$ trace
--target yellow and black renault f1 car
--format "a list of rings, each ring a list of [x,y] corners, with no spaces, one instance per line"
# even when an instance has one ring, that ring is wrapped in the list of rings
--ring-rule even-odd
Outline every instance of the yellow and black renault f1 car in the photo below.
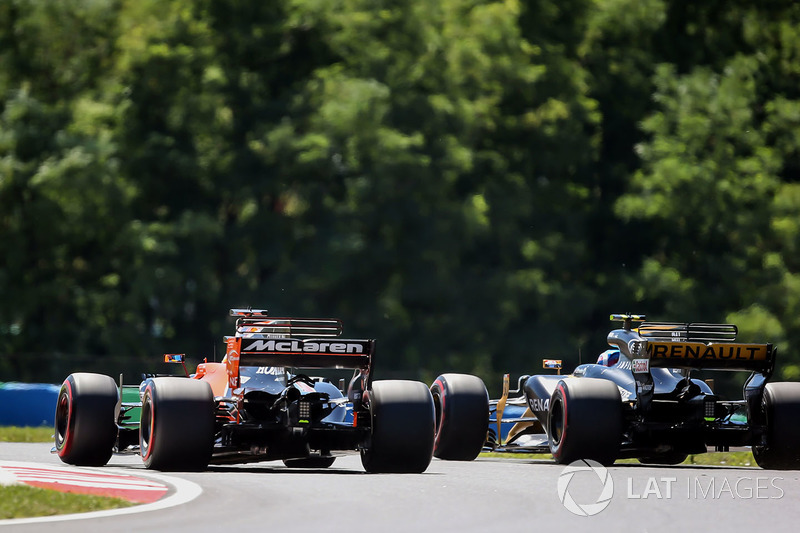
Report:
[[[140,453],[146,467],[161,470],[203,470],[210,464],[241,463],[282,459],[287,466],[321,468],[332,465],[337,451],[358,450],[367,472],[423,472],[431,461],[434,442],[434,402],[426,384],[402,380],[372,381],[374,340],[341,339],[342,323],[335,319],[272,318],[263,310],[233,309],[230,314],[237,317],[235,335],[226,338],[226,354],[222,363],[200,363],[195,374],[183,376],[148,376],[138,385],[119,385],[109,376],[76,372],[65,378],[56,405],[54,452],[66,463],[78,465],[105,465],[114,453]],[[298,372],[305,369],[343,369],[354,372],[345,391],[344,378],[338,387],[326,380]],[[183,354],[166,354],[165,361],[185,364]]]
[[[612,315],[611,320],[622,321],[622,328],[610,332],[606,340],[611,347],[596,363],[579,365],[571,375],[547,374],[520,377],[518,389],[509,395],[507,376],[502,398],[490,402],[490,419],[487,449],[506,451],[550,452],[558,463],[569,463],[578,459],[591,459],[608,465],[619,458],[638,458],[642,463],[679,464],[690,454],[705,453],[709,448],[724,450],[734,446],[750,446],[757,464],[768,469],[800,469],[800,383],[770,383],[777,351],[772,344],[741,343],[736,340],[737,326],[729,324],[646,322],[644,315]],[[740,400],[723,399],[703,380],[692,377],[692,372],[703,369],[749,372]],[[438,422],[436,439],[441,439],[448,426]],[[550,361],[550,368],[560,368],[559,361]]]

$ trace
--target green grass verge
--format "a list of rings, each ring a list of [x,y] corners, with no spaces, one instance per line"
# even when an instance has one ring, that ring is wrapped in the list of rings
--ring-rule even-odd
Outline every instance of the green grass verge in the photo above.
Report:
[[[736,451],[734,452],[711,452],[703,454],[689,455],[687,460],[680,464],[689,465],[720,466],[757,466],[751,452]],[[552,461],[552,456],[548,454],[501,453],[489,452],[484,452],[479,455],[486,458],[501,458],[520,459]],[[639,461],[635,459],[620,459],[614,464],[639,464]]]
[[[690,455],[683,464],[696,465],[710,465],[733,466],[757,466],[752,454],[752,452],[711,452],[704,454]]]
[[[88,512],[126,507],[134,504],[123,499],[81,494],[70,493],[21,485],[0,486],[0,519],[26,518]],[[8,427],[2,426],[0,430],[0,442],[53,442],[54,427]]]
[[[7,519],[37,517],[105,510],[130,506],[134,504],[122,499],[63,492],[32,487],[24,485],[14,485],[10,486],[0,486],[0,519]]]
[[[22,427],[0,426],[0,442],[53,442],[54,428],[49,426],[37,427]]]

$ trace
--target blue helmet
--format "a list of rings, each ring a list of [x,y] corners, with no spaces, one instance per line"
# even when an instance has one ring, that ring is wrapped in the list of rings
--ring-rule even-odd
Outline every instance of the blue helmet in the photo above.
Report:
[[[598,365],[606,366],[610,367],[615,365],[619,362],[620,352],[618,348],[611,348],[599,355],[597,362]]]

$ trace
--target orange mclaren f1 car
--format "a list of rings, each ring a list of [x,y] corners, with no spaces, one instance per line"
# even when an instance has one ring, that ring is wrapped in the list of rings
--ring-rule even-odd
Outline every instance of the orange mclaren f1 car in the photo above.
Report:
[[[360,451],[363,467],[369,472],[422,472],[430,465],[434,444],[434,400],[426,384],[403,380],[373,381],[374,340],[341,339],[342,323],[336,319],[272,318],[265,310],[233,309],[230,314],[236,317],[235,334],[226,338],[226,355],[222,363],[203,362],[191,376],[147,376],[139,385],[124,385],[102,374],[74,373],[67,377],[60,390],[56,406],[54,451],[66,464],[104,466],[114,453],[139,453],[147,468],[162,470],[203,470],[210,464],[241,463],[281,459],[287,466],[321,468],[332,465],[337,451]],[[347,388],[343,378],[337,386],[325,379],[310,377],[301,370],[340,369],[353,372]],[[182,354],[166,354],[166,362],[185,363]]]

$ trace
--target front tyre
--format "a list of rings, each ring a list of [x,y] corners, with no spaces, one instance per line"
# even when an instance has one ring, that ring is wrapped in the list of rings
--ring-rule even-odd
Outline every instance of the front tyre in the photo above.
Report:
[[[146,468],[167,471],[199,471],[207,468],[213,449],[215,428],[214,403],[213,393],[208,383],[198,380],[174,377],[156,377],[148,380],[145,386],[141,413],[140,434],[140,452]]]
[[[362,464],[368,473],[420,473],[426,470],[432,458],[434,435],[434,411],[433,400],[427,386],[421,382],[400,380],[375,381],[368,393],[371,427],[371,432],[369,440],[361,451]]]
[[[622,417],[621,396],[615,383],[604,379],[584,378],[566,378],[558,383],[550,401],[547,432],[552,455],[557,463],[568,464],[579,459],[591,459],[605,465],[613,464],[618,454],[622,433]]]
[[[112,454],[117,435],[115,412],[118,401],[118,389],[113,379],[104,375],[88,373],[73,373],[66,378],[61,387],[57,401],[55,415],[55,446],[59,457],[64,463],[81,466],[101,466],[107,464]]]
[[[766,433],[764,442],[753,446],[752,450],[756,463],[761,467],[767,469],[789,470],[800,469],[800,418],[800,383],[784,382],[768,383],[765,387],[762,400],[762,414],[766,427]]]
[[[489,398],[484,382],[478,377],[465,374],[443,374],[436,379],[430,389],[434,404],[436,428],[433,455],[440,459],[449,460],[470,461],[476,458],[482,449],[487,439],[487,429],[489,414]]]

